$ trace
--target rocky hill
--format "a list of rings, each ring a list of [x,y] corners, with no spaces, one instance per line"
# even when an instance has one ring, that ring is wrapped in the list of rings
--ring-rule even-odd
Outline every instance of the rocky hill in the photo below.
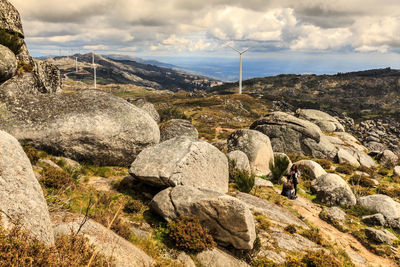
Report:
[[[347,73],[339,73],[335,75],[280,75],[271,77],[257,78],[244,81],[244,92],[250,94],[258,94],[265,98],[275,101],[280,101],[285,105],[287,109],[308,108],[324,110],[336,115],[346,112],[352,118],[358,120],[379,117],[384,118],[389,115],[396,120],[400,120],[400,71],[387,68],[385,69],[379,69]],[[210,91],[219,93],[228,92],[234,92],[238,84],[225,84],[222,86],[211,88]]]
[[[208,88],[213,83],[217,80],[201,76],[192,74],[182,71],[170,68],[158,66],[153,64],[147,64],[150,62],[139,62],[127,59],[115,59],[115,57],[108,57],[95,54],[95,62],[97,66],[97,80],[98,84],[129,84],[148,87],[152,89],[178,91],[178,90],[191,91],[197,89],[202,90]],[[78,54],[68,57],[56,57],[47,59],[47,61],[55,65],[59,68],[64,79],[69,79],[83,82],[87,84],[93,84],[92,53],[82,55]],[[78,72],[76,72],[76,65],[75,58],[78,58]]]
[[[109,93],[102,90],[64,90],[56,85],[61,78],[57,68],[49,63],[42,65],[14,48],[14,43],[4,42],[0,47],[0,192],[0,266],[208,266],[212,267],[283,266],[398,266],[400,261],[398,248],[400,243],[400,158],[385,147],[372,151],[346,130],[345,121],[316,109],[302,109],[295,112],[274,111],[273,102],[247,95],[208,95],[201,91],[173,93],[139,89]],[[17,38],[23,47],[23,32],[18,12],[7,0],[0,0],[0,27]],[[293,162],[301,172],[297,198],[287,198],[281,195],[282,183],[287,181],[286,173]],[[369,136],[384,136],[386,131],[385,124],[365,123],[361,125]]]

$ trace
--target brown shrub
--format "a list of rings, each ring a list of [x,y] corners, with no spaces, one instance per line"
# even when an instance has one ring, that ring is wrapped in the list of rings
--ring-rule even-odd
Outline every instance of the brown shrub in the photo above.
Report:
[[[299,234],[306,238],[315,243],[321,245],[323,244],[323,238],[318,228],[310,228],[312,229],[304,230]]]
[[[280,266],[271,260],[265,257],[258,256],[253,258],[252,257],[250,264],[251,266],[264,267],[276,267]]]
[[[63,170],[57,169],[53,167],[45,167],[42,171],[42,178],[41,182],[47,187],[58,189],[66,187],[74,184],[74,181],[71,175]]]
[[[369,178],[365,176],[355,175],[354,175],[349,179],[349,183],[353,185],[359,185],[363,187],[374,187],[375,185],[375,183]]]
[[[36,164],[37,162],[40,158],[40,154],[38,150],[30,146],[26,145],[24,145],[23,148],[24,151],[31,162],[31,164]]]
[[[285,231],[291,234],[293,234],[297,232],[297,230],[295,226],[296,225],[289,224],[291,225],[286,226],[284,229]]]
[[[143,207],[143,204],[138,200],[129,200],[125,205],[123,210],[127,213],[135,213],[140,212]]]
[[[196,252],[215,247],[215,243],[207,228],[203,227],[200,223],[197,217],[193,216],[191,217],[185,216],[181,216],[175,221],[169,222],[167,226],[167,236],[173,243],[176,247],[183,250],[188,251]]]
[[[34,69],[33,66],[28,63],[27,63],[23,61],[18,61],[17,71],[17,75],[21,75],[25,73],[29,73],[33,72]]]
[[[55,267],[62,266],[86,266],[95,249],[96,248],[88,243],[87,239],[82,236],[69,235],[61,236],[56,240],[56,244],[52,247],[48,247],[35,238],[30,237],[28,233],[17,226],[13,228],[8,232],[6,231],[0,226],[0,266],[18,266],[22,267],[29,266],[50,266]],[[114,266],[112,258],[105,257],[97,253],[91,266]]]
[[[333,163],[329,160],[325,159],[316,159],[315,162],[317,162],[322,167],[327,170],[329,170],[331,168],[332,164]]]
[[[348,174],[352,174],[355,169],[352,165],[348,164],[342,164],[337,167],[336,167],[335,171],[341,173]]]

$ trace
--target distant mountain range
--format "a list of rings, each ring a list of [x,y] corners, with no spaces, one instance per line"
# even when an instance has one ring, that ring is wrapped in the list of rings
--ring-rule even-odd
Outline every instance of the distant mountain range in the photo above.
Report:
[[[137,58],[132,58],[127,56],[115,55],[102,56],[96,54],[95,57],[97,80],[98,84],[131,84],[141,86],[150,87],[155,89],[177,91],[179,90],[192,91],[196,89],[202,90],[220,83],[215,79],[203,76],[189,73],[179,69],[175,66],[156,61]],[[84,82],[89,84],[93,82],[92,53],[86,54],[76,54],[72,56],[48,57],[46,59],[59,67],[64,78]],[[77,59],[78,71],[76,71],[76,57]]]

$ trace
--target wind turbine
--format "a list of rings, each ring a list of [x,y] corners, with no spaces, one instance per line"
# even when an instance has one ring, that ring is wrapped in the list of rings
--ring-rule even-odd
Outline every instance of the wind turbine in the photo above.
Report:
[[[226,46],[228,46],[235,51],[239,53],[240,57],[239,74],[239,94],[242,94],[242,55],[250,49],[248,48],[242,51],[240,51],[233,47],[229,45]]]
[[[94,61],[94,52],[92,52],[92,62],[94,73],[94,89],[97,89],[96,78],[96,65]]]

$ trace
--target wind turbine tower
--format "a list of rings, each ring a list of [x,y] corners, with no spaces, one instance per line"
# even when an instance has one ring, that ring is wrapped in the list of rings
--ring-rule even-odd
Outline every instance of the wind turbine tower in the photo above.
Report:
[[[92,52],[92,62],[94,73],[94,89],[97,89],[96,78],[96,65],[94,61],[94,52]]]
[[[249,50],[248,48],[242,51],[240,51],[231,46],[227,45],[235,51],[239,53],[240,57],[239,74],[239,94],[242,94],[242,55]]]
[[[75,57],[76,61],[75,59],[76,67],[76,73],[78,73],[78,57]]]

